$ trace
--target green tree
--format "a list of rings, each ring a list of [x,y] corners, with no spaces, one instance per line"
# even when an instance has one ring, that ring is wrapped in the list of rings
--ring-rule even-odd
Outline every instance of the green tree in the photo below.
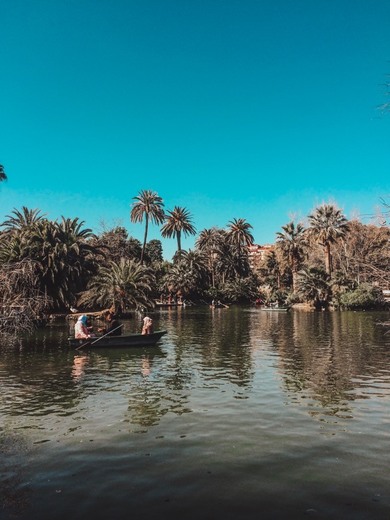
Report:
[[[119,262],[110,262],[108,267],[104,266],[100,268],[98,273],[90,282],[86,291],[81,294],[78,301],[78,305],[86,305],[97,306],[102,308],[109,307],[113,307],[116,312],[121,312],[128,308],[144,308],[153,306],[151,297],[151,293],[154,282],[154,275],[150,269],[131,259],[122,258]]]
[[[315,209],[315,210],[312,214],[308,216],[311,228],[310,226],[309,234],[324,248],[325,266],[326,271],[331,277],[332,271],[332,266],[331,245],[344,238],[349,228],[349,225],[347,220],[339,208],[331,204],[323,204]]]
[[[299,271],[298,282],[298,292],[303,299],[312,303],[317,308],[325,306],[329,302],[330,286],[330,281],[329,276],[323,269],[315,267],[305,267]]]
[[[205,288],[208,274],[207,269],[207,260],[202,252],[198,250],[190,250],[188,252],[183,250],[181,256],[176,263],[170,265],[160,284],[160,288],[162,292],[174,293],[179,296],[190,297],[197,297],[201,295]]]
[[[216,266],[218,259],[222,256],[222,251],[226,238],[226,231],[215,227],[209,229],[205,229],[200,232],[196,241],[196,248],[206,255],[211,287],[215,287],[217,274],[216,271]]]
[[[20,231],[27,231],[34,227],[38,223],[45,219],[45,217],[39,209],[28,209],[27,207],[23,206],[21,210],[14,209],[11,213],[11,215],[7,215],[5,221],[1,225],[7,232]]]
[[[91,229],[83,228],[84,223],[77,218],[71,219],[62,217],[60,222],[53,222],[46,220],[41,221],[36,227],[30,238],[31,242],[31,257],[37,260],[40,267],[40,281],[43,292],[50,296],[57,308],[65,308],[74,303],[77,293],[84,288],[88,280],[95,272],[97,268],[97,255],[102,255],[102,251],[95,247],[90,239],[94,237]]]
[[[162,245],[160,240],[154,239],[148,242],[146,246],[145,253],[146,256],[151,263],[159,263],[163,262],[163,250]]]
[[[82,228],[84,223],[77,219],[67,219],[63,217],[60,222],[48,220],[39,215],[38,209],[31,211],[24,208],[22,212],[15,211],[6,223],[8,229],[1,235],[0,246],[0,258],[2,262],[14,264],[21,261],[28,260],[34,263],[40,292],[50,299],[55,309],[64,309],[75,303],[76,293],[84,288],[89,278],[96,270],[98,258],[103,258],[101,250],[95,246],[94,236],[91,230]]]
[[[353,219],[349,224],[349,231],[347,240],[335,245],[332,251],[336,266],[351,283],[359,284],[363,282],[374,283],[382,287],[387,287],[390,283],[390,228],[386,226],[378,226],[370,224],[363,224]]]
[[[117,226],[111,229],[104,230],[100,235],[96,237],[96,245],[106,251],[106,261],[119,261],[121,257],[128,256],[128,234],[126,228],[119,226]],[[139,248],[141,252],[141,244]]]
[[[292,274],[292,288],[294,293],[296,291],[297,279],[297,274],[302,264],[304,254],[305,236],[305,230],[303,225],[299,223],[296,226],[293,221],[282,227],[283,232],[277,232],[277,243],[291,270]]]
[[[221,295],[223,299],[229,302],[234,303],[247,303],[251,301],[255,300],[258,295],[258,282],[255,276],[253,274],[248,277],[235,279],[228,282],[221,288]]]
[[[139,195],[133,198],[134,200],[130,214],[131,222],[137,223],[138,222],[142,222],[145,218],[145,229],[140,262],[143,264],[146,245],[147,241],[149,222],[152,222],[156,224],[163,224],[165,217],[163,199],[155,192],[148,190],[142,190]]]
[[[177,241],[177,251],[179,258],[182,250],[181,247],[181,240],[182,234],[185,236],[192,235],[196,235],[196,229],[192,223],[192,219],[190,214],[188,210],[179,206],[175,206],[173,210],[168,212],[165,223],[161,229],[161,233],[163,237],[168,238],[176,237]]]
[[[341,307],[351,310],[374,309],[382,308],[384,305],[384,299],[382,291],[380,288],[371,286],[370,284],[364,283],[352,291],[347,291],[342,294],[340,298],[340,303]]]
[[[265,303],[267,304],[276,300],[276,295],[281,292],[284,279],[282,272],[278,251],[271,250],[261,261],[257,268],[256,273],[259,279],[259,291]]]
[[[198,288],[197,281],[197,275],[194,271],[188,270],[185,263],[179,261],[178,263],[172,264],[162,280],[160,288],[162,292],[167,292],[183,296],[187,298],[192,296],[194,292],[196,292]]]
[[[254,243],[254,238],[250,230],[254,227],[243,219],[234,219],[229,222],[227,233],[227,240],[231,245],[235,245],[238,249],[240,255],[244,247],[248,247]]]

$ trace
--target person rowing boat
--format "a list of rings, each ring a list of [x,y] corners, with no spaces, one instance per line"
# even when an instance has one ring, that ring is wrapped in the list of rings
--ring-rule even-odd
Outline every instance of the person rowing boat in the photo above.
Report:
[[[121,335],[122,333],[122,328],[120,323],[115,317],[115,316],[111,311],[107,311],[105,315],[105,319],[107,323],[106,327],[105,327],[98,329],[98,331],[104,334],[114,336]]]

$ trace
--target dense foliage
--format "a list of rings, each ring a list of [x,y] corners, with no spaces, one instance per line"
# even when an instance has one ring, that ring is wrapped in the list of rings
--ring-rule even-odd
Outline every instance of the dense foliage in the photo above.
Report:
[[[308,217],[308,224],[289,222],[276,235],[276,242],[261,255],[249,256],[250,248],[253,244],[252,226],[244,219],[232,219],[224,229],[215,227],[201,230],[196,238],[194,250],[182,251],[181,236],[197,233],[188,209],[176,206],[165,214],[163,201],[156,192],[142,191],[134,200],[130,214],[131,222],[145,223],[144,243],[128,235],[125,227],[117,227],[95,234],[76,218],[51,221],[37,209],[15,209],[0,226],[0,260],[3,315],[16,306],[27,308],[35,300],[39,312],[66,311],[72,306],[95,308],[113,307],[118,310],[152,307],[155,299],[171,296],[184,298],[188,301],[207,303],[216,298],[228,303],[275,302],[282,304],[307,303],[317,308],[343,308],[347,309],[376,308],[385,305],[382,290],[390,288],[390,228],[384,225],[363,224],[357,220],[348,221],[336,205],[326,204],[318,207]],[[177,251],[171,261],[164,261],[161,240],[147,241],[148,225],[161,225],[161,236],[177,238]]]

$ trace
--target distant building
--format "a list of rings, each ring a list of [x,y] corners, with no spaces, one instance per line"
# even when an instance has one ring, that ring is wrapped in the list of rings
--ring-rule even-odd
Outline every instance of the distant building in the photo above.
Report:
[[[249,263],[252,269],[256,269],[259,265],[266,257],[269,254],[274,250],[274,245],[268,244],[262,245],[254,244],[248,247],[248,251]]]

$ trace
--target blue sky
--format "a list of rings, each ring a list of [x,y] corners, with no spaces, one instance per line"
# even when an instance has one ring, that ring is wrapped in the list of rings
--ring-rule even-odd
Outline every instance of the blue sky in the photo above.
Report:
[[[144,227],[130,222],[129,216],[132,200],[143,188],[159,192],[169,210],[176,205],[188,208],[198,231],[214,226],[225,227],[234,218],[245,218],[252,226],[256,244],[275,242],[275,233],[291,219],[302,220],[321,202],[335,202],[349,218],[361,214],[364,222],[380,208],[380,197],[390,199],[390,115],[383,115],[375,108],[387,99],[384,84],[390,71],[390,1],[383,0],[1,0],[0,9],[2,24],[0,63],[2,74],[0,86],[0,163],[4,165],[9,181],[0,184],[0,222],[16,208],[38,208],[51,219],[79,217],[94,232],[117,225],[125,226],[131,235],[142,240]],[[176,241],[163,239],[164,254],[169,260],[175,250]],[[160,238],[158,227],[152,226],[148,238]],[[194,248],[194,237],[183,241],[184,248]]]

